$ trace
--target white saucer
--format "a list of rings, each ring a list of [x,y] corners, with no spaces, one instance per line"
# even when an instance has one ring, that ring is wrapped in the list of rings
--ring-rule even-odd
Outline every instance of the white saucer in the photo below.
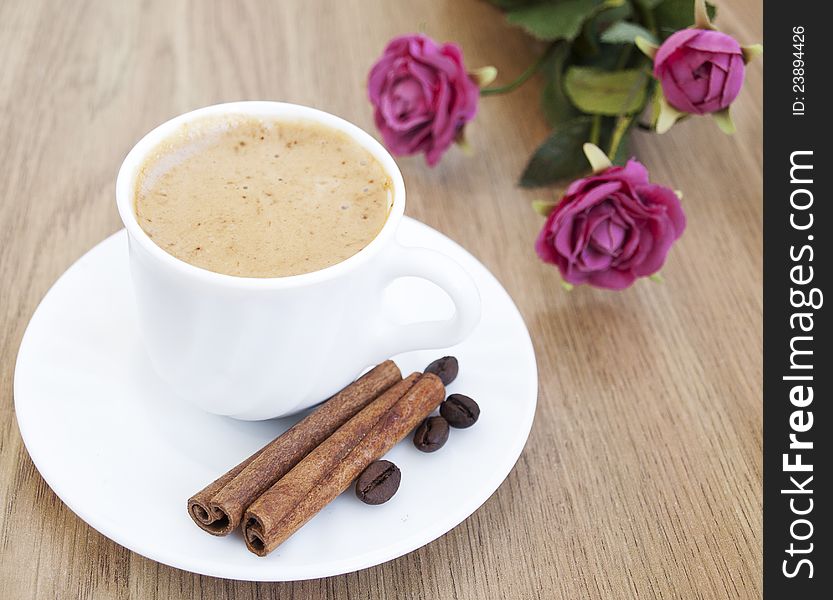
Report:
[[[447,352],[460,358],[460,374],[448,390],[473,396],[482,408],[479,422],[468,430],[452,430],[446,446],[434,454],[420,453],[407,438],[387,455],[402,471],[402,485],[392,500],[381,506],[365,506],[348,490],[269,556],[261,559],[247,551],[239,532],[223,539],[210,536],[196,527],[186,513],[186,498],[290,426],[294,418],[261,422],[243,422],[208,414],[174,399],[151,370],[140,343],[129,280],[125,231],[118,232],[85,254],[52,287],[31,319],[18,354],[14,385],[15,405],[20,431],[35,465],[56,494],[80,517],[110,539],[151,559],[196,573],[243,580],[281,581],[324,577],[365,568],[396,558],[436,539],[464,520],[486,501],[512,469],[528,437],[537,400],[537,373],[533,349],[525,324],[509,296],[483,265],[454,242],[417,221],[404,219],[398,235],[403,244],[430,247],[450,255],[473,275],[484,301],[482,322],[466,342],[447,350],[415,352],[394,357],[404,374],[420,369]],[[404,319],[443,318],[452,310],[450,300],[430,283],[409,278],[396,281],[387,292],[395,313]]]

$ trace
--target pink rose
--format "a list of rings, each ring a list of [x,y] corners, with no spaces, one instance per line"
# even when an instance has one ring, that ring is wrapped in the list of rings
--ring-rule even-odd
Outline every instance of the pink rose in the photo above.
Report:
[[[460,48],[454,44],[439,44],[424,35],[409,35],[392,39],[380,58],[371,69],[368,80],[369,98],[375,109],[375,121],[387,147],[396,155],[407,155],[424,151],[428,165],[435,165],[466,123],[476,115],[479,92],[478,86],[470,79],[464,65]]]
[[[649,182],[647,169],[633,158],[624,167],[614,166],[596,174],[576,180],[570,185],[561,201],[550,214],[536,242],[536,252],[543,261],[557,265],[564,280],[571,284],[590,284],[598,287],[618,290],[630,286],[636,278],[654,274],[662,267],[671,246],[682,234],[686,221],[679,199],[673,190]]]
[[[744,58],[740,44],[729,35],[716,31],[700,29],[685,29],[674,33],[659,48],[654,58],[654,76],[660,81],[664,95],[671,106],[684,113],[703,114],[715,112],[726,108],[736,99],[742,86],[745,70]]]

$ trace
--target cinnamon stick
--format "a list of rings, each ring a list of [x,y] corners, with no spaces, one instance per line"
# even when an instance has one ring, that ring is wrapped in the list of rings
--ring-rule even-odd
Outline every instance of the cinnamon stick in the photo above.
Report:
[[[258,499],[245,512],[243,530],[245,541],[249,550],[260,556],[265,556],[289,537],[346,489],[357,476],[371,463],[380,458],[430,414],[444,399],[444,385],[435,374],[423,374],[414,384],[376,423],[364,437],[336,465],[331,471],[322,477],[298,503],[288,511],[272,512],[275,507],[283,508],[271,493]]]
[[[401,374],[396,364],[389,360],[382,363],[333,396],[318,408],[263,448],[242,462],[189,499],[188,504],[188,513],[197,525],[207,532],[219,536],[228,534],[238,526],[246,508],[289,471],[310,452],[357,413],[389,388],[401,380]]]
[[[390,388],[364,408],[310,453],[256,500],[259,510],[268,515],[270,521],[278,521],[302,501],[323,477],[329,474],[391,408],[414,384],[419,377],[420,373],[414,373]]]

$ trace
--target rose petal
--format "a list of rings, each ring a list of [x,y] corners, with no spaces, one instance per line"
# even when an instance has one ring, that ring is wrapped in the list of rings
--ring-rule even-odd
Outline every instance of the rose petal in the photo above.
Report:
[[[415,37],[411,35],[403,35],[391,39],[383,52],[383,55],[388,56],[393,56],[407,54],[413,38]]]
[[[445,43],[440,47],[440,52],[452,60],[458,69],[462,69],[464,64],[462,50],[457,44],[451,43]]]
[[[586,215],[582,212],[576,212],[568,210],[557,216],[552,225],[554,233],[553,238],[553,243],[556,251],[570,261],[574,261],[581,249],[586,243],[586,238],[587,232],[583,231],[586,225]]]
[[[639,232],[637,220],[624,206],[625,204],[639,206],[638,202],[628,201],[622,193],[612,196],[612,204],[615,208],[615,212],[611,220],[622,228],[626,234],[622,243],[620,244],[617,259],[613,262],[616,264],[631,257],[637,247],[639,238]]]
[[[567,197],[573,196],[583,191],[584,187],[589,184],[597,180],[597,178],[591,176],[577,179],[570,183],[570,184],[565,191],[564,196]]]
[[[666,71],[660,80],[664,96],[670,105],[681,112],[699,114],[699,110],[691,101],[688,97],[683,86],[682,86],[674,79],[673,75],[670,71]]]
[[[570,258],[578,261],[581,250],[586,247],[589,242],[591,229],[587,212],[583,211],[576,216],[573,224],[572,233],[571,246],[574,250]]]
[[[368,77],[368,93],[370,101],[374,106],[378,105],[383,90],[389,74],[392,70],[394,60],[392,57],[384,56],[372,67]]]
[[[696,105],[702,102],[707,96],[710,76],[711,76],[713,55],[705,52],[687,50],[679,59],[674,61],[671,67],[671,73],[674,80],[683,91],[691,103]]]
[[[393,85],[391,90],[383,97],[380,106],[383,115],[390,127],[398,131],[406,131],[412,129],[417,125],[430,119],[429,107],[422,93],[422,88],[418,82],[412,78],[407,78],[399,81]]]
[[[407,36],[407,53],[410,57],[415,58],[419,57],[437,48],[436,42],[432,39],[423,35],[416,35],[412,36]]]
[[[698,50],[716,53],[741,54],[741,50],[740,46],[736,40],[727,34],[718,31],[708,30],[701,30],[700,35],[691,38],[686,42],[686,46],[694,50]]]
[[[431,136],[430,123],[427,122],[402,135],[401,139],[407,148],[407,154],[412,154],[420,152],[424,152],[431,147]]]
[[[374,119],[377,127],[381,133],[386,147],[395,155],[400,156],[412,154],[424,150],[426,139],[430,134],[430,123],[423,124],[405,132],[397,131],[393,129],[389,126],[381,112],[378,109],[374,114]]]
[[[473,83],[467,77],[463,79],[458,79],[452,82],[452,99],[449,109],[450,119],[455,123],[458,128],[463,126],[473,119],[477,112],[479,96],[479,88],[471,89],[465,82]]]
[[[580,195],[575,197],[571,202],[571,209],[574,211],[582,211],[603,201],[611,195],[621,189],[623,185],[622,181],[613,180],[607,181],[602,180],[603,182],[593,187],[588,188]]]
[[[623,252],[614,262],[614,266],[621,270],[631,270],[634,264],[639,264],[644,259],[651,247],[653,242],[650,232],[646,230],[646,221],[639,221],[633,228],[629,230],[628,253]]]
[[[609,254],[600,252],[591,246],[586,246],[581,252],[576,263],[576,268],[585,272],[590,272],[604,270],[610,267],[613,257]]]
[[[745,65],[741,56],[734,56],[730,65],[726,82],[725,82],[721,99],[721,108],[728,107],[737,97],[742,87],[745,74]]]
[[[428,165],[433,167],[437,164],[444,153],[449,148],[450,144],[437,144],[435,140],[425,150],[426,161]]]
[[[735,55],[718,53],[712,53],[710,59],[709,59],[712,64],[727,73],[731,63],[732,57]]]
[[[620,252],[614,261],[614,266],[628,265],[638,251],[641,241],[640,223],[634,226],[626,229],[627,234],[625,239],[620,248]]]
[[[647,169],[642,163],[635,159],[629,159],[618,173],[618,178],[628,182],[634,185],[646,184],[649,180],[649,175]]]
[[[562,275],[562,279],[568,283],[575,285],[580,285],[589,281],[590,274],[582,271],[578,269],[576,264],[571,262],[566,262],[562,263],[559,263],[559,269]]]
[[[675,53],[678,49],[699,36],[702,31],[695,29],[684,29],[674,33],[665,40],[659,48],[654,58],[654,74],[657,79],[661,79],[659,71],[671,55]]]
[[[686,217],[679,199],[675,192],[667,187],[655,184],[649,184],[638,188],[638,195],[646,202],[663,208],[666,216],[669,220],[675,234],[675,239],[678,239],[684,231],[686,226]]]
[[[612,219],[607,219],[595,227],[591,235],[591,244],[597,250],[611,256],[618,253],[626,236],[626,229],[620,225],[616,224]]]
[[[607,199],[585,211],[587,218],[589,230],[588,235],[603,221],[611,218],[615,214],[615,210],[612,204]]]
[[[573,213],[565,213],[557,219],[553,221],[553,235],[552,240],[555,250],[560,254],[566,258],[573,260],[578,251],[573,244],[573,229],[574,217]]]
[[[661,269],[666,259],[669,250],[675,239],[675,235],[670,222],[664,219],[660,219],[652,221],[648,224],[651,234],[652,245],[642,260],[633,262],[632,272],[639,277],[652,275]]]
[[[567,197],[584,192],[587,188],[597,184],[612,181],[621,181],[630,184],[638,184],[647,183],[648,179],[647,169],[635,159],[630,159],[624,167],[620,166],[613,166],[599,173],[595,174],[575,180],[569,185],[565,192],[565,197]]]
[[[415,60],[411,59],[403,59],[404,67],[409,76],[413,77],[423,86],[423,93],[426,98],[433,98],[435,94],[435,90],[439,85],[439,77],[438,73]]]
[[[614,203],[621,211],[622,218],[627,218],[631,220],[630,227],[637,221],[652,218],[654,213],[652,206],[642,201],[636,191],[644,186],[636,186],[625,193],[621,192],[613,195],[611,198]]]
[[[675,79],[680,85],[684,85],[692,81],[703,78],[708,75],[707,70],[714,55],[707,52],[689,50],[685,50],[676,55],[674,60],[670,62],[668,66],[671,70]],[[707,72],[698,72],[700,68],[705,68]]]
[[[466,123],[473,119],[477,110],[479,98],[479,88],[475,82],[470,78],[468,73],[463,64],[461,51],[455,44],[446,44],[441,51],[453,58],[457,67],[454,77],[450,78],[453,83],[457,97],[454,106],[454,116],[459,119],[460,117]]]
[[[434,119],[432,126],[432,132],[436,141],[439,141],[449,131],[449,105],[451,98],[448,81],[444,74],[439,76],[438,83],[438,87],[432,108]]]
[[[727,77],[726,73],[720,68],[715,68],[711,69],[711,74],[709,80],[709,88],[704,100],[708,103],[716,102],[720,104],[724,87]]]
[[[414,58],[430,68],[434,71],[442,72],[451,77],[455,76],[461,71],[460,64],[456,63],[454,59],[443,53],[441,48],[431,39],[431,45],[426,44],[422,52],[417,53],[413,53]]]
[[[602,288],[616,290],[622,290],[632,285],[636,278],[634,274],[628,271],[621,271],[617,269],[611,269],[604,271],[599,271],[589,274],[587,280],[592,285]]]
[[[551,227],[551,222],[554,215],[551,212],[544,226],[539,233],[535,243],[535,249],[537,254],[541,260],[547,263],[554,264],[557,262],[557,256],[552,241],[553,234]]]

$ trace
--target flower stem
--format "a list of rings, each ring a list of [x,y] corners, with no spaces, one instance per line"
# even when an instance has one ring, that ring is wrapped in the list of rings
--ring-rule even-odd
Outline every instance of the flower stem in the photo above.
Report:
[[[625,134],[634,116],[631,115],[627,116],[623,115],[618,117],[613,131],[611,136],[611,140],[608,152],[608,156],[612,162],[615,162],[615,158]]]
[[[601,123],[601,115],[593,115],[591,126],[590,137],[590,143],[598,146],[600,137]]]
[[[538,57],[538,59],[532,64],[516,79],[510,83],[504,86],[481,89],[479,94],[482,96],[498,95],[508,93],[513,91],[522,85],[536,73],[541,67],[550,53],[551,47],[550,47]]]
[[[656,36],[658,37],[658,31],[654,14],[652,9],[649,8],[641,3],[637,2],[638,9],[644,26]]]
[[[618,58],[615,68],[617,70],[621,70],[625,68],[631,55],[631,52],[634,46],[632,45],[625,45],[624,49]]]

